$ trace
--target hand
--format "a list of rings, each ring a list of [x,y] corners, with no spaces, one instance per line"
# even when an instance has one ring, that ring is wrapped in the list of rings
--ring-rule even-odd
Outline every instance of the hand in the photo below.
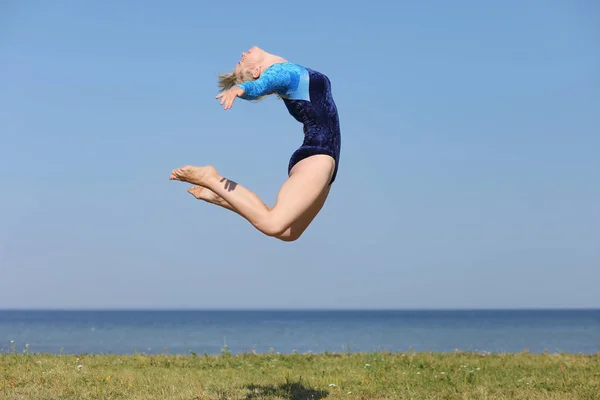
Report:
[[[237,86],[233,86],[233,87],[223,92],[216,96],[216,100],[217,99],[221,98],[220,104],[222,105],[225,104],[224,107],[225,110],[230,109],[236,97],[242,96],[244,94],[244,90]]]

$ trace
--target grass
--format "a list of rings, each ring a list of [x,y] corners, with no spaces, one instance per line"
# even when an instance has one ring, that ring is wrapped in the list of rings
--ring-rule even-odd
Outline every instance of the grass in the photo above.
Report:
[[[129,399],[133,400],[164,399],[208,400],[241,399],[285,399],[290,400],[323,399],[531,399],[600,399],[600,353],[593,355],[516,353],[512,354],[486,354],[465,352],[445,353],[411,353],[290,354],[192,355],[139,354],[131,355],[59,355],[20,353],[0,354],[0,399]]]

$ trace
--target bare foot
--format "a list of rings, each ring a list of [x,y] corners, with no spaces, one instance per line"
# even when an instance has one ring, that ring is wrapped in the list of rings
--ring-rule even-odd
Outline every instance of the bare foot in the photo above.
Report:
[[[201,186],[193,186],[186,191],[196,198],[196,199],[203,200],[210,203],[216,204],[220,204],[222,200],[221,197],[216,194],[209,189]]]
[[[177,180],[191,183],[197,185],[204,186],[203,184],[208,177],[218,175],[217,170],[212,166],[205,166],[201,167],[186,165],[186,166],[178,168],[172,171],[169,180]]]

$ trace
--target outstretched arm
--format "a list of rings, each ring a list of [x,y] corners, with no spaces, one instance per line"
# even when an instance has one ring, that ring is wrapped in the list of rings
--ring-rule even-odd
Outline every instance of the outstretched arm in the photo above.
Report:
[[[239,97],[246,100],[252,100],[268,94],[274,92],[282,95],[286,94],[295,89],[291,86],[297,85],[299,77],[297,72],[288,68],[281,64],[275,64],[262,73],[260,77],[253,81],[248,81],[234,86],[228,90],[223,92],[216,96],[217,99],[221,99],[220,105],[224,105],[225,110],[230,109],[236,97]]]
[[[253,81],[249,81],[236,85],[236,86],[241,88],[244,92],[240,97],[246,100],[252,100],[271,93],[274,92],[281,94],[283,94],[287,92],[293,79],[292,78],[292,71],[284,68],[278,65],[275,65],[263,72],[259,78]]]

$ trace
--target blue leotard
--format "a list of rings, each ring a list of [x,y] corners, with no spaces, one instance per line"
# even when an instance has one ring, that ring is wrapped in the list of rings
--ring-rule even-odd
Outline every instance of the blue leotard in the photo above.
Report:
[[[337,109],[332,96],[330,80],[326,75],[291,62],[276,63],[266,69],[258,79],[237,85],[245,91],[241,99],[251,100],[275,92],[282,98],[290,114],[298,121],[303,124],[304,138],[303,144],[292,154],[288,167],[288,174],[296,163],[307,157],[318,154],[326,154],[335,159],[335,166],[330,185],[334,182],[337,175],[341,144],[341,134]]]

